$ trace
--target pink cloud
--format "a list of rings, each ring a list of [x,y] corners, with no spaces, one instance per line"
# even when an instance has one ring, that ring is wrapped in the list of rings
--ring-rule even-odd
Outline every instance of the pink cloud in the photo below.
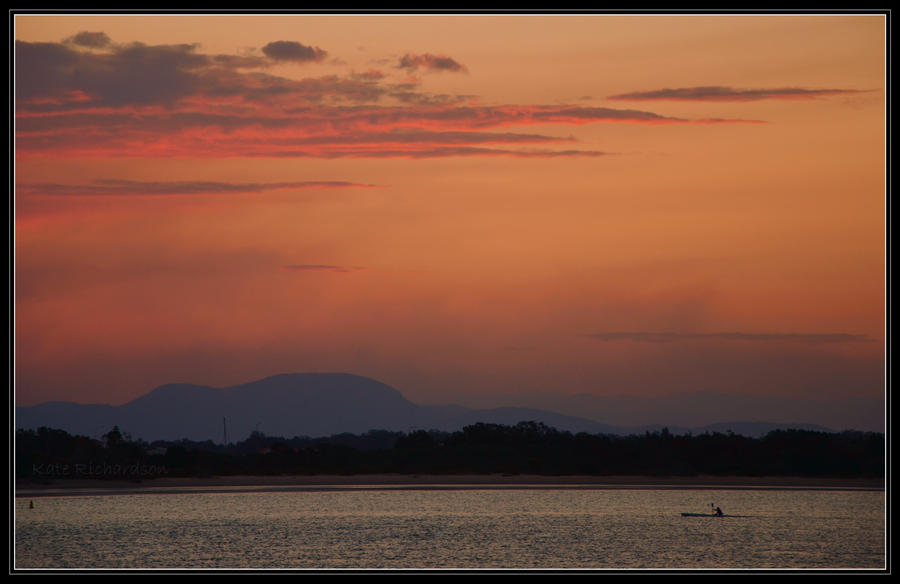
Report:
[[[275,41],[262,47],[265,57],[250,55],[207,55],[191,44],[168,45],[116,44],[102,32],[77,34],[69,43],[15,43],[16,85],[15,149],[18,156],[136,157],[160,158],[295,157],[420,158],[472,156],[547,157],[604,155],[598,151],[575,148],[554,148],[554,143],[576,141],[570,136],[564,138],[517,131],[498,132],[501,128],[606,123],[655,124],[715,124],[760,123],[756,120],[707,118],[683,119],[648,111],[574,105],[463,105],[464,96],[424,92],[417,81],[397,85],[388,83],[386,76],[378,71],[297,79],[283,78],[264,72],[274,61],[313,61],[323,59],[326,51],[294,41]],[[466,67],[449,57],[427,53],[404,55],[399,65],[406,69],[465,71]],[[525,144],[543,147],[522,149]]]

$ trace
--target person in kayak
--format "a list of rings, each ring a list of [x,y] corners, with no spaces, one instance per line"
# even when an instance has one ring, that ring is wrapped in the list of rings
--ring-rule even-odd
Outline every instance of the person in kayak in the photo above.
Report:
[[[715,510],[715,515],[718,516],[723,516],[723,513],[720,507],[716,507]]]

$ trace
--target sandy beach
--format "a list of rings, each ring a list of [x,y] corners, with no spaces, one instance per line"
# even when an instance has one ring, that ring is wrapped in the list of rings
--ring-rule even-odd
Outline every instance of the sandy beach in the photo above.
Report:
[[[504,489],[549,488],[574,489],[745,489],[885,490],[885,479],[855,478],[760,477],[716,477],[708,476],[686,477],[602,476],[486,475],[403,475],[379,474],[369,475],[227,476],[194,478],[164,477],[138,481],[93,480],[85,479],[58,479],[42,481],[20,480],[16,482],[15,496],[20,498],[50,496],[78,496],[104,494],[169,494],[200,492],[281,492],[335,489],[376,489],[438,490],[499,488]]]

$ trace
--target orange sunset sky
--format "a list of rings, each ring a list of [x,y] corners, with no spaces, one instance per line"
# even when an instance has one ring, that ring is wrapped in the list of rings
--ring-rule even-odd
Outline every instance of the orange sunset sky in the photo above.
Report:
[[[418,403],[467,403],[481,396],[533,393],[658,396],[691,391],[821,397],[880,396],[885,392],[885,15],[368,14],[17,15],[14,22],[14,326],[15,403],[29,405],[52,400],[121,404],[171,381],[224,387],[284,372],[347,372],[379,379]]]

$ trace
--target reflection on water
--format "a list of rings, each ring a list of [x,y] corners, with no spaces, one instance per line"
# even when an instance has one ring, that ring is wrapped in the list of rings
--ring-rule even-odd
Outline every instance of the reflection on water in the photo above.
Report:
[[[883,492],[827,491],[485,489],[470,490],[345,490],[305,492],[157,494],[40,498],[31,510],[26,499],[16,499],[15,567],[110,568],[642,568],[885,568],[885,497]],[[713,502],[729,514],[748,515],[740,518],[681,517],[681,512],[705,512]]]

